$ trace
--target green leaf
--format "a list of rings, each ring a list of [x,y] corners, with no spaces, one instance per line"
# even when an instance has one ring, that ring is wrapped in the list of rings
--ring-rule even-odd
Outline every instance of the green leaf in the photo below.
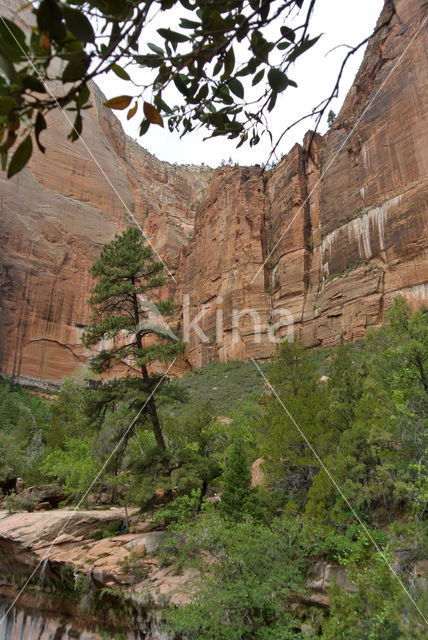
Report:
[[[40,78],[30,75],[22,75],[21,78],[23,85],[25,88],[38,93],[46,93],[46,90],[43,84],[39,79]]]
[[[230,47],[226,53],[224,59],[224,68],[223,79],[230,77],[235,65],[235,57],[233,49],[233,47]]]
[[[75,37],[85,43],[95,41],[95,35],[91,24],[88,18],[83,14],[81,10],[62,5],[62,9],[67,27]]]
[[[241,147],[248,138],[248,133],[244,132],[240,137],[240,141],[238,145],[237,144],[237,148]]]
[[[134,56],[134,59],[139,65],[144,67],[155,68],[159,66],[159,57],[156,55],[152,54],[148,54],[146,55],[138,55]]]
[[[74,82],[79,80],[83,78],[86,72],[89,65],[90,60],[88,56],[82,52],[77,52],[77,54],[73,54],[69,62],[65,68],[62,74],[62,82]]]
[[[25,166],[31,157],[33,149],[32,141],[30,135],[27,135],[26,137],[17,148],[14,153],[8,167],[7,177],[10,178],[14,175],[22,170]]]
[[[88,87],[86,83],[80,91],[76,99],[76,106],[79,107],[83,107],[88,101],[90,97],[90,92]]]
[[[195,99],[198,103],[201,102],[207,98],[209,91],[209,87],[207,83],[201,87],[201,88],[197,94],[195,98]]]
[[[172,113],[172,109],[169,106],[162,98],[162,97],[158,94],[155,98],[154,102],[157,107],[162,110],[166,113]]]
[[[238,97],[242,99],[244,98],[244,88],[241,82],[236,78],[232,78],[228,81],[228,85],[231,91]]]
[[[223,113],[219,112],[215,112],[211,114],[209,119],[212,124],[218,129],[220,129],[224,130],[225,122],[226,124],[226,117]]]
[[[168,28],[160,28],[162,29],[158,29],[158,32],[164,39],[169,41],[173,43],[185,42],[188,41],[188,37],[183,34],[178,33]]]
[[[223,61],[219,58],[216,63],[213,70],[213,76],[216,76],[221,70],[223,66]]]
[[[155,53],[164,56],[164,52],[162,48],[157,45],[153,43],[148,43],[148,47]]]
[[[277,94],[285,90],[289,83],[289,80],[285,73],[280,70],[275,68],[271,68],[268,73],[268,80],[271,87]]]
[[[130,76],[129,75],[125,69],[116,64],[111,65],[111,70],[120,78],[127,81],[131,80]]]
[[[266,70],[262,69],[255,75],[252,81],[252,86],[254,86],[259,83],[262,79]]]
[[[141,122],[139,130],[139,135],[142,136],[147,132],[150,126],[150,122],[146,119],[145,119]]]
[[[275,106],[278,94],[275,92],[273,92],[273,93],[268,104],[268,106],[267,108],[269,112],[271,112]]]
[[[17,76],[16,72],[12,63],[10,59],[0,50],[0,70],[5,74],[8,79],[11,84],[16,80]]]
[[[293,51],[290,54],[287,59],[288,61],[293,62],[301,55],[315,44],[321,36],[316,37],[311,39],[307,38],[300,44],[294,47]]]
[[[280,29],[282,36],[291,42],[295,42],[295,37],[296,35],[294,30],[286,26],[282,26]]]
[[[66,37],[66,28],[63,22],[63,15],[60,7],[55,0],[42,0],[37,10],[37,23],[40,31],[49,33],[52,38],[61,43]]]
[[[18,104],[14,98],[10,96],[4,96],[0,97],[0,115],[3,116],[7,116],[13,108],[14,108],[19,105]]]
[[[201,27],[201,23],[183,18],[181,18],[180,23],[180,27],[187,29],[196,29],[200,27]]]
[[[76,141],[80,136],[82,131],[82,118],[80,112],[78,112],[75,119],[73,126],[73,128],[69,134],[68,137],[72,142]]]
[[[174,83],[177,88],[183,95],[187,97],[189,95],[189,91],[184,81],[184,79],[187,77],[183,75],[185,74],[177,74],[174,78]]]
[[[227,86],[221,86],[217,93],[215,97],[217,97],[225,104],[230,105],[234,103],[233,99],[230,95],[229,90]]]
[[[0,41],[2,49],[12,62],[18,62],[25,58],[28,51],[28,47],[25,40],[25,34],[16,24],[1,15],[0,22]]]
[[[258,30],[252,32],[251,39],[251,47],[256,57],[264,61],[264,62],[268,62],[269,52],[274,48],[274,44],[267,41]]]
[[[251,147],[255,146],[259,143],[260,139],[260,137],[256,134],[254,134],[250,141],[250,145]]]
[[[41,132],[47,128],[46,120],[45,119],[40,110],[37,114],[35,122],[35,134],[36,142],[40,151],[45,154],[45,148],[40,141],[39,137]]]

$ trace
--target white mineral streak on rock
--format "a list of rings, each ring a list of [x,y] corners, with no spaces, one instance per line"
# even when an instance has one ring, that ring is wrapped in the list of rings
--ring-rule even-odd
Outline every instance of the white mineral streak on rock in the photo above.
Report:
[[[360,260],[373,258],[375,254],[372,245],[373,241],[378,237],[380,251],[385,251],[385,229],[387,222],[389,212],[400,204],[402,198],[401,194],[396,197],[383,203],[379,206],[366,212],[361,216],[356,218],[333,231],[324,238],[322,242],[321,247],[323,258],[328,258],[334,250],[335,245],[339,244],[343,234],[346,234],[349,242],[358,242]],[[327,271],[328,260],[324,260],[323,265],[325,271]]]
[[[394,294],[397,295],[403,295],[406,297],[410,297],[416,300],[421,302],[428,299],[428,282],[401,289]]]

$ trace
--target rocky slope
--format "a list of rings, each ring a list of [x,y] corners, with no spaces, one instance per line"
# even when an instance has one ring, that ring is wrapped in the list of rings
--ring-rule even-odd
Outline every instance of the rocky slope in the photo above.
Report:
[[[397,17],[371,40],[359,73],[339,115],[328,135],[295,146],[270,173],[262,176],[259,167],[228,167],[214,171],[206,167],[175,167],[159,161],[125,135],[116,117],[103,107],[101,93],[94,87],[92,110],[85,115],[84,144],[66,141],[68,126],[61,114],[54,114],[46,138],[47,154],[33,156],[30,167],[10,182],[0,175],[0,249],[3,267],[0,273],[0,370],[26,381],[58,382],[77,367],[87,356],[80,343],[80,335],[88,320],[89,267],[106,241],[136,218],[166,261],[175,279],[170,288],[181,305],[181,326],[197,316],[200,330],[189,331],[187,361],[194,367],[212,360],[267,358],[275,346],[271,325],[281,325],[277,335],[294,335],[308,345],[329,345],[363,336],[367,326],[381,322],[395,295],[402,292],[414,306],[428,299],[427,176],[427,65],[428,35],[426,26],[419,31],[425,12],[424,0],[396,0]],[[381,20],[390,9],[387,2]]]

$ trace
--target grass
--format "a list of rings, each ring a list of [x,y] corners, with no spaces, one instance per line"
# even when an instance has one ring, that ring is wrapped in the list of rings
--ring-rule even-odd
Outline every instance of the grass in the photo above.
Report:
[[[257,401],[262,392],[264,380],[252,362],[230,361],[226,363],[212,363],[200,369],[187,374],[177,382],[178,386],[189,394],[189,404],[196,405],[211,403],[217,415],[229,416],[239,404],[246,400]],[[259,364],[266,375],[269,368],[269,363]],[[177,405],[173,411],[177,416],[184,409]]]
[[[241,405],[257,404],[263,390],[264,380],[252,362],[230,361],[226,363],[212,363],[192,372],[188,373],[175,383],[189,395],[189,401],[183,404],[175,404],[169,407],[168,413],[178,416],[191,405],[196,406],[210,402],[217,416],[232,417]],[[315,368],[319,371],[319,375],[328,375],[330,363],[328,358],[336,351],[331,348],[309,349],[309,356]],[[266,362],[258,363],[263,372],[267,376],[271,363]]]

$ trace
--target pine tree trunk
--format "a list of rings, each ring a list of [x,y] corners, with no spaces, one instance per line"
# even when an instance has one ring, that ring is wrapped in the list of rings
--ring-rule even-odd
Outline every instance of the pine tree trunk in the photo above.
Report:
[[[155,401],[152,395],[146,404],[148,408],[153,430],[156,440],[157,444],[161,449],[165,451],[166,447],[161,428],[157,412]],[[141,369],[142,371],[142,376],[145,382],[149,382],[149,377],[147,368],[144,364]]]
[[[148,407],[150,416],[154,433],[158,446],[163,450],[167,449],[165,443],[158,418],[157,411],[154,399],[151,397],[148,403]]]
[[[202,484],[197,509],[198,514],[201,511],[203,500],[206,494],[208,486],[208,484],[207,480],[204,480]]]
[[[148,409],[153,430],[157,444],[165,452],[166,447],[161,428],[154,399],[152,395],[147,402]],[[134,316],[136,331],[140,321],[140,315],[139,313],[137,296],[133,293]],[[149,384],[150,380],[146,365],[141,366],[142,377],[145,382]],[[142,344],[141,337],[137,334],[136,339],[138,349],[142,350]],[[133,278],[132,280],[133,285],[135,284]]]

